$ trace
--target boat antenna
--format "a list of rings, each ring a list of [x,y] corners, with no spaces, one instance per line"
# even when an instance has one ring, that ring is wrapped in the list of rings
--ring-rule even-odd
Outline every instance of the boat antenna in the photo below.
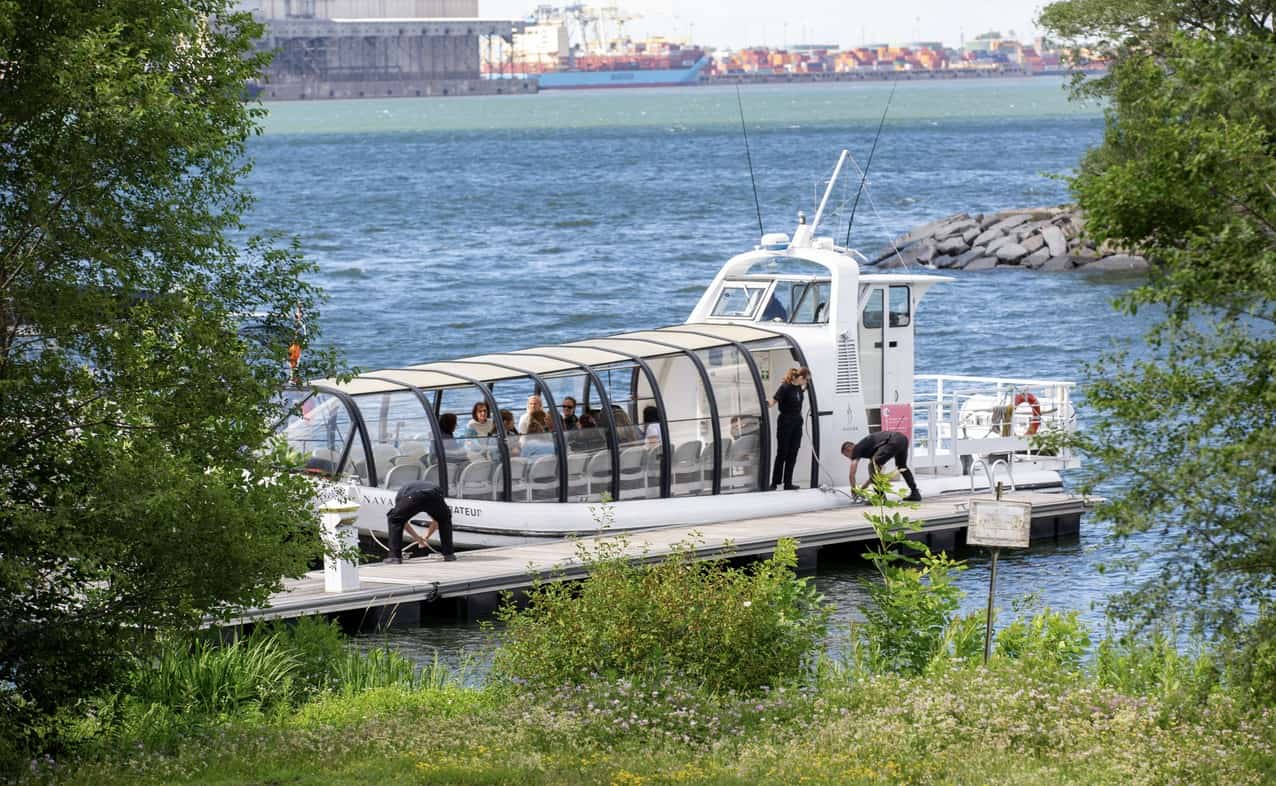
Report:
[[[859,200],[864,190],[875,152],[893,96],[899,81],[894,81],[887,101],[863,172],[862,177],[852,208],[846,238],[845,247],[850,248],[851,231],[854,223],[855,215]]]
[[[737,82],[737,98],[746,153],[746,158],[748,165],[752,186],[760,238],[765,234],[762,219],[756,183],[749,145],[740,86]]]

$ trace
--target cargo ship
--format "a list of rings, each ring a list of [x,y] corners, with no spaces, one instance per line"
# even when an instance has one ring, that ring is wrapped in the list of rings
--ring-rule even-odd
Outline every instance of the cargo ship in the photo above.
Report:
[[[637,42],[624,33],[624,24],[638,17],[622,15],[615,7],[596,9],[580,6],[556,7],[542,6],[537,9],[534,21],[514,36],[511,49],[500,58],[484,64],[484,74],[490,78],[522,78],[537,79],[540,90],[698,85],[711,63],[710,55],[701,47],[657,37]]]
[[[640,87],[696,85],[710,62],[709,56],[699,52],[699,57],[688,64],[674,68],[651,64],[670,61],[669,57],[635,59],[631,57],[602,58],[597,56],[589,58],[589,67],[581,67],[579,63],[573,68],[544,72],[538,76],[540,90],[565,89]]]

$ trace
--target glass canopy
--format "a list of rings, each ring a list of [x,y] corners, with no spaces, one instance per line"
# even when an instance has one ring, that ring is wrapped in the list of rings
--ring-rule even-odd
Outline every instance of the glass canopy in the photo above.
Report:
[[[279,428],[310,470],[355,475],[363,485],[394,489],[414,480],[430,480],[451,498],[530,502],[622,500],[755,491],[769,487],[772,434],[768,402],[788,366],[807,365],[799,346],[789,336],[762,328],[736,324],[686,324],[558,345],[368,372],[343,382],[331,378],[312,382],[313,395]],[[812,415],[812,445],[818,449],[818,418]],[[810,412],[819,412],[812,388]],[[807,481],[815,477],[814,456]]]

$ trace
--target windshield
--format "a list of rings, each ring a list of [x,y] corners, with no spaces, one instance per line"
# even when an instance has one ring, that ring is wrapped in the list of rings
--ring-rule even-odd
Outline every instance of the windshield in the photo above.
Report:
[[[736,317],[751,318],[757,309],[768,284],[725,283],[711,316],[718,317]]]

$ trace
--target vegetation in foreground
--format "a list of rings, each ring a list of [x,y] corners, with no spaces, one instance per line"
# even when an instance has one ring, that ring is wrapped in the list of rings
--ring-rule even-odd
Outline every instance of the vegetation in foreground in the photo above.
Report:
[[[1252,674],[1227,671],[1206,655],[1185,658],[1165,639],[1142,643],[1103,641],[1087,662],[1088,633],[1073,614],[1044,611],[1002,626],[990,666],[980,662],[982,617],[954,617],[957,597],[947,577],[964,566],[904,539],[911,522],[883,510],[874,518],[883,546],[872,556],[881,574],[873,584],[879,612],[853,629],[845,657],[830,658],[823,647],[827,608],[805,579],[796,576],[794,543],[784,542],[773,558],[744,567],[689,561],[684,551],[657,565],[633,566],[618,557],[614,546],[581,551],[594,570],[584,583],[541,583],[524,609],[504,606],[502,643],[485,686],[465,687],[463,676],[436,665],[419,672],[395,653],[349,654],[333,626],[311,620],[217,647],[201,644],[172,646],[158,659],[138,662],[128,691],[103,697],[65,720],[58,738],[77,741],[70,759],[31,761],[27,780],[66,783],[954,783],[1262,784],[1276,777],[1276,716],[1244,682]],[[932,635],[900,636],[901,619]]]

